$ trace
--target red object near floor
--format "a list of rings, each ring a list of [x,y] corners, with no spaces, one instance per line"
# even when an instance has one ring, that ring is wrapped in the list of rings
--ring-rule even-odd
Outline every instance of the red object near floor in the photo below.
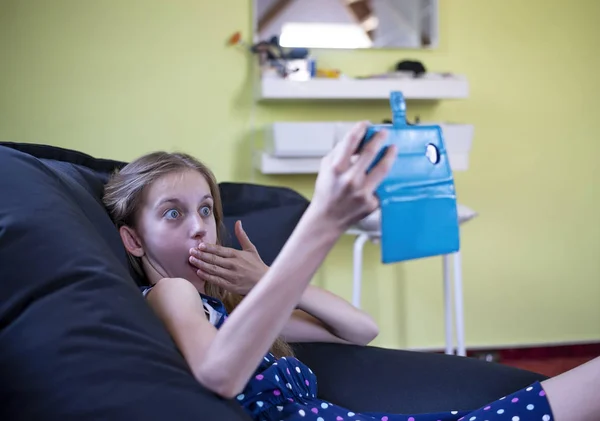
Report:
[[[523,348],[499,349],[493,349],[473,351],[468,353],[468,356],[473,357],[484,358],[488,356],[498,363],[539,373],[551,377],[563,373],[600,356],[600,343],[596,344],[572,345]]]

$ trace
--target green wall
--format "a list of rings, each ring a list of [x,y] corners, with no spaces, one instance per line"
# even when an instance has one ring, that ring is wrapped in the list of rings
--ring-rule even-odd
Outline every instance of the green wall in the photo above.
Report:
[[[594,186],[600,178],[597,162],[600,150],[600,88],[598,48],[600,43],[600,1],[521,0],[443,0],[441,4],[440,48],[430,51],[324,51],[316,54],[321,65],[338,67],[350,75],[386,71],[402,58],[420,59],[431,71],[451,71],[468,75],[472,94],[465,101],[409,102],[409,117],[418,114],[425,120],[453,121],[475,124],[475,138],[469,171],[455,174],[460,201],[481,214],[462,229],[463,242],[466,336],[470,346],[600,340],[600,200]],[[249,1],[75,0],[0,0],[0,140],[43,143],[81,150],[96,156],[128,160],[154,149],[180,149],[193,153],[209,164],[222,181],[251,181],[287,185],[310,197],[315,176],[264,177],[251,171],[251,128],[273,120],[379,120],[389,115],[387,101],[303,103],[252,105],[250,56],[225,44],[229,34],[241,29],[248,40],[251,21]],[[443,347],[441,259],[429,259],[391,266],[380,265],[377,245],[366,246],[364,307],[377,319],[383,330],[375,345],[416,348]],[[350,299],[352,238],[342,238],[314,281]]]

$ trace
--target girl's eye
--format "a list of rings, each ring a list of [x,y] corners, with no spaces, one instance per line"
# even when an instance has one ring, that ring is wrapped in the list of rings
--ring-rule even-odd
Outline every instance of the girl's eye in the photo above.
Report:
[[[179,211],[178,211],[175,209],[171,209],[166,212],[165,212],[164,216],[168,219],[177,219],[180,215]]]
[[[205,206],[200,209],[200,211],[201,215],[206,217],[210,216],[212,211],[210,207],[209,206]]]

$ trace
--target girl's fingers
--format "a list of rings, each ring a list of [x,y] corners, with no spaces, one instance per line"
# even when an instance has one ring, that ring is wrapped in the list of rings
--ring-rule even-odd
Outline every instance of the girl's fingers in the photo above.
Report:
[[[397,155],[397,148],[394,144],[387,147],[387,148],[384,154],[377,164],[375,165],[366,177],[365,186],[366,191],[372,192],[378,187],[388,174],[392,167],[396,159]]]
[[[192,265],[196,267],[209,274],[218,276],[223,277],[228,273],[228,270],[222,267],[215,264],[206,262],[192,256],[190,256],[189,260]]]
[[[387,131],[380,131],[375,134],[371,140],[367,142],[365,146],[359,155],[358,158],[353,166],[356,175],[366,173],[369,167],[373,162],[378,153],[379,153],[387,135]]]
[[[190,253],[196,252],[201,253],[209,253],[225,258],[229,258],[234,257],[234,250],[230,248],[225,247],[215,244],[211,244],[203,243],[197,248],[190,249]]]
[[[233,269],[234,263],[227,257],[222,257],[218,255],[205,251],[200,251],[196,249],[190,250],[192,258],[196,259],[196,261],[200,261],[213,266],[221,267],[227,269]]]
[[[355,153],[361,141],[364,137],[368,126],[370,123],[366,121],[362,121],[355,125],[346,136],[333,150],[333,167],[337,174],[345,172],[350,166],[351,162],[351,158]]]

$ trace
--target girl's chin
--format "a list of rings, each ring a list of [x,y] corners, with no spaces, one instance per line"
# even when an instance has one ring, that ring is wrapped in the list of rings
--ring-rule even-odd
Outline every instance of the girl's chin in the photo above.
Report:
[[[195,285],[199,284],[204,282],[198,277],[197,272],[198,268],[189,263],[171,272],[168,277],[175,278],[181,278],[185,279]]]
[[[190,263],[188,265],[190,269],[189,272],[184,278],[193,283],[197,285],[197,284],[201,283],[202,285],[205,281],[199,277],[197,273],[198,269],[198,268],[194,266]]]

